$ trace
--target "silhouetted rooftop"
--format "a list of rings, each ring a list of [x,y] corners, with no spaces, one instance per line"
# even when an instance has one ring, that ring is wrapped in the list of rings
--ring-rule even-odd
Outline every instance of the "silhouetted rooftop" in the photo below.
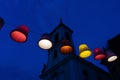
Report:
[[[52,34],[58,29],[61,27],[63,27],[70,31],[72,33],[74,32],[61,21],[63,20],[60,20],[59,26],[58,24],[56,28],[54,28],[54,30],[49,34]]]

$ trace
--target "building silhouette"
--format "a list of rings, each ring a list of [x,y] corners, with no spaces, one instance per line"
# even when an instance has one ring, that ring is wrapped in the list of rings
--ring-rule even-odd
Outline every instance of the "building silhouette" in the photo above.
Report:
[[[118,57],[118,59],[115,61],[110,63],[106,61],[108,60],[103,59],[101,62],[101,64],[105,65],[108,69],[110,73],[110,75],[111,75],[113,80],[120,80],[120,56],[119,58],[120,55],[120,34],[117,35],[111,39],[110,38],[107,42],[107,48],[111,50],[113,53],[114,51],[114,55],[115,53]]]
[[[53,42],[53,47],[49,50],[48,51],[48,60],[47,64],[44,64],[42,72],[40,76],[40,79],[43,80],[112,80],[111,75],[100,68],[85,60],[81,58],[75,54],[74,44],[72,40],[72,35],[73,31],[66,26],[66,25],[62,23],[62,20],[59,25],[50,33],[51,38]],[[71,45],[73,46],[73,50],[72,52],[68,54],[64,54],[60,52],[60,48],[62,44],[61,43],[62,40],[69,40]]]

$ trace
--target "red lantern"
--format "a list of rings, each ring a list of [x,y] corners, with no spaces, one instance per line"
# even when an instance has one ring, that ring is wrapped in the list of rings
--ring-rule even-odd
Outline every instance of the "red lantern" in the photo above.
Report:
[[[60,52],[64,54],[68,54],[72,52],[73,50],[73,48],[69,40],[62,40],[61,44],[62,42],[62,44],[60,48]]]
[[[95,48],[93,52],[94,54],[94,59],[96,60],[100,60],[106,57],[106,56],[100,48]]]
[[[17,28],[18,29],[13,30],[10,32],[10,36],[14,41],[24,43],[22,42],[26,42],[27,38],[28,32],[29,31],[27,26],[23,25],[22,25]]]
[[[5,22],[4,21],[0,16],[0,30],[2,28]]]

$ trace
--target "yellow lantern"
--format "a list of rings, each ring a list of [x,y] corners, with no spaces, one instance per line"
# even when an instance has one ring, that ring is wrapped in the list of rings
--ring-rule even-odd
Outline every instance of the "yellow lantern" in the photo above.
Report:
[[[62,40],[62,46],[60,48],[60,52],[64,54],[68,54],[72,52],[73,50],[73,48],[69,40]]]
[[[81,44],[79,47],[79,52],[80,52],[79,56],[82,58],[86,58],[90,56],[92,53],[89,49],[87,45],[85,44]]]

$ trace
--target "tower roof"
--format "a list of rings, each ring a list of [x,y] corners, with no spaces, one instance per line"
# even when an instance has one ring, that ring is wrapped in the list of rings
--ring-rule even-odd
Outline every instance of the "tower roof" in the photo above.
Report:
[[[62,19],[60,19],[60,23],[59,24],[50,34],[52,34],[61,27],[63,27],[68,30],[72,33],[74,32],[62,22]]]
[[[56,70],[58,67],[62,66],[67,63],[68,63],[68,61],[72,60],[72,59],[76,61],[76,62],[79,61],[78,65],[80,62],[82,66],[83,65],[87,65],[86,66],[91,68],[89,69],[93,69],[93,70],[106,75],[106,76],[110,77],[110,73],[105,71],[92,63],[88,61],[83,59],[76,55],[70,55],[70,56],[66,58],[60,62],[56,65],[46,71],[47,72],[42,73],[39,77],[41,78],[45,77],[46,74],[51,73],[51,72]],[[82,71],[82,68],[81,69]]]

